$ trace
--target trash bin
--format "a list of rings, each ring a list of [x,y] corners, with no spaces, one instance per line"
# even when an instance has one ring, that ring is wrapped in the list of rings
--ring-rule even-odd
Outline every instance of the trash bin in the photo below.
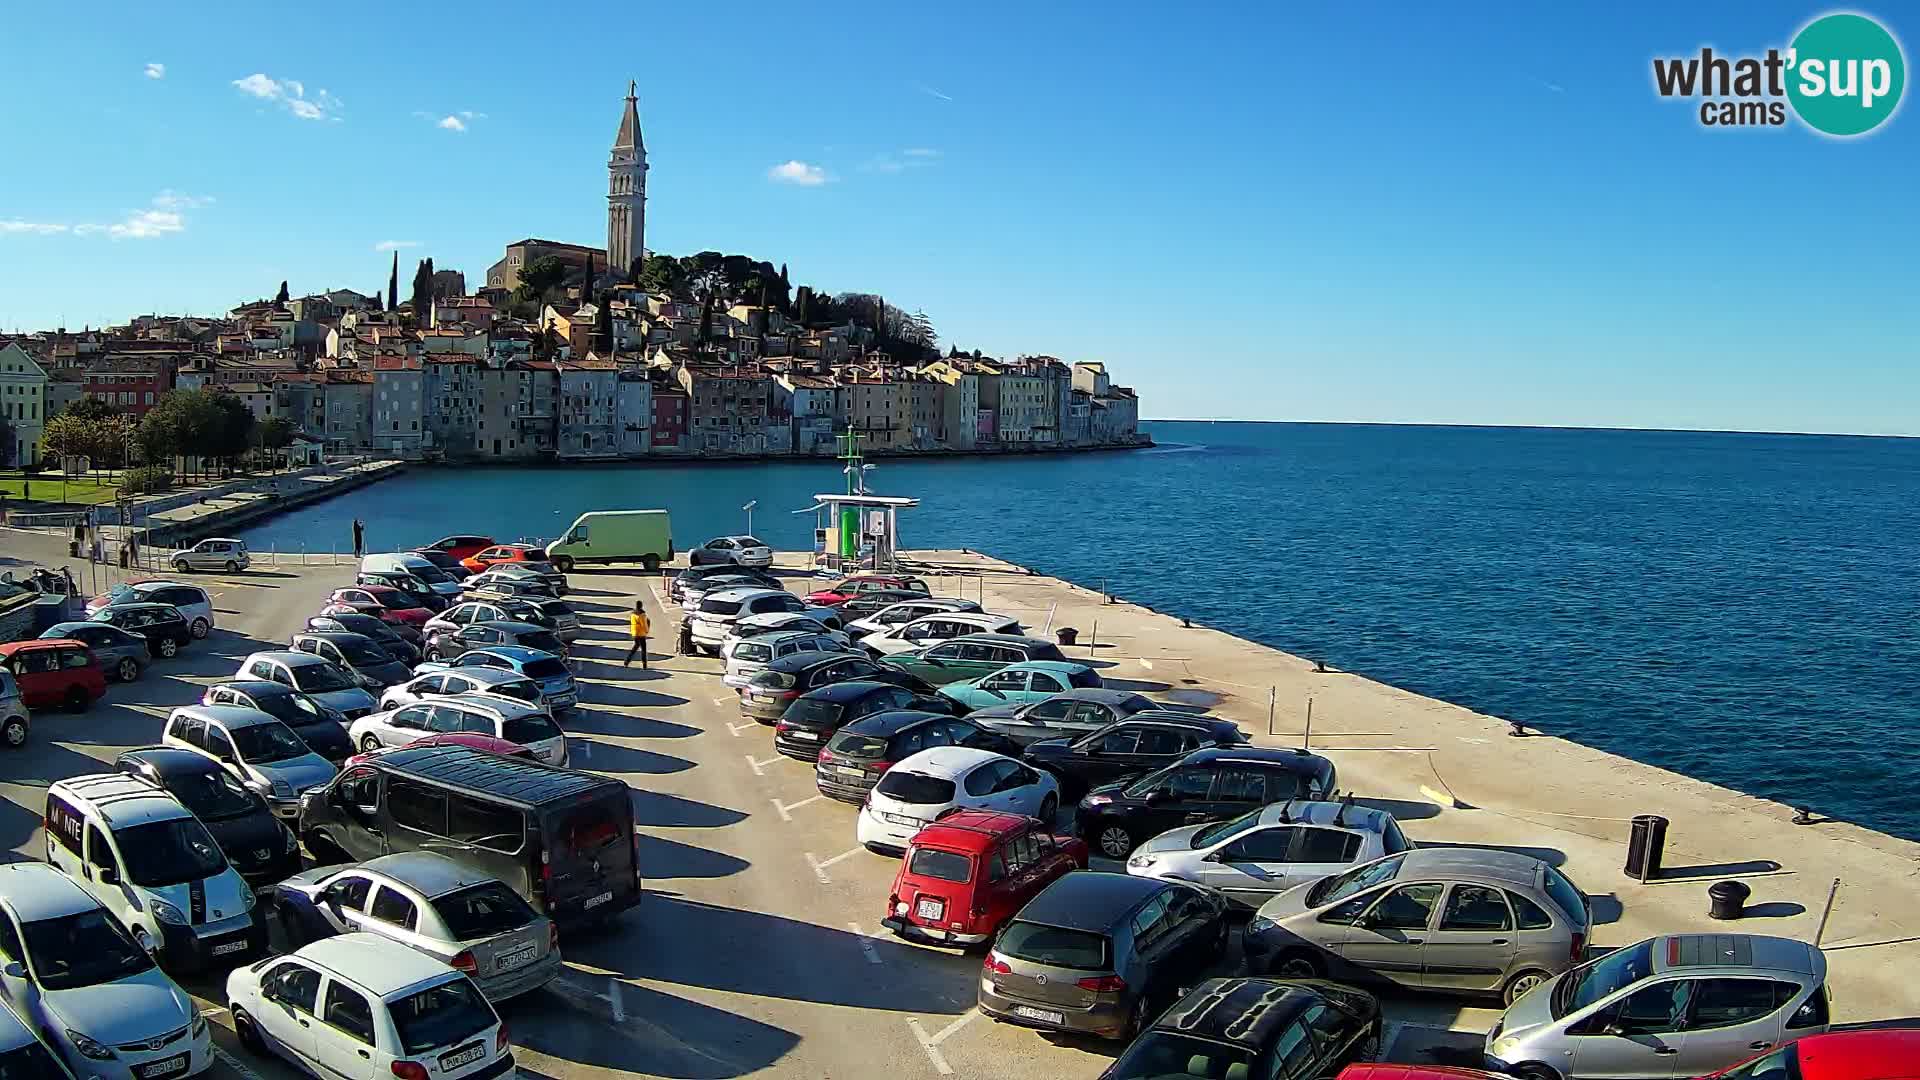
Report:
[[[1711,918],[1718,920],[1733,920],[1744,916],[1744,904],[1751,892],[1750,888],[1740,881],[1720,881],[1708,889],[1711,902],[1709,914]]]
[[[1063,627],[1056,632],[1057,641],[1060,646],[1074,646],[1077,641],[1077,628]]]
[[[1666,818],[1653,815],[1642,815],[1633,817],[1625,870],[1627,875],[1643,882],[1659,876],[1661,868],[1665,836],[1669,822]]]

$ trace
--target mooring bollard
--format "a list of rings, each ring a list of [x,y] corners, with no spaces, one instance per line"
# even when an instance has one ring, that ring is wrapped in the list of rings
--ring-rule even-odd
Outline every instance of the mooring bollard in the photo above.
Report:
[[[1751,889],[1742,882],[1728,880],[1719,882],[1709,888],[1710,906],[1709,917],[1718,920],[1735,920],[1743,917],[1745,900],[1751,895]]]

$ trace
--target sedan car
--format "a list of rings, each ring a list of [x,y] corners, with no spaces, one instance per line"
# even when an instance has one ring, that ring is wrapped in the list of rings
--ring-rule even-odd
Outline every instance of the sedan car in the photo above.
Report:
[[[310,631],[293,634],[289,643],[291,650],[321,657],[356,678],[365,687],[374,693],[409,678],[409,668],[367,636],[349,632],[316,632]]]
[[[1009,664],[1032,660],[1068,661],[1054,643],[1022,636],[991,634],[969,634],[932,645],[886,656],[880,662],[911,673],[936,686],[985,676]]]
[[[341,933],[367,932],[398,942],[468,974],[492,1002],[500,1002],[542,987],[560,973],[563,966],[555,925],[502,882],[443,855],[419,850],[382,856],[357,865],[316,867],[274,886],[268,895],[269,908],[285,927],[292,948]]]
[[[851,641],[844,631],[829,629],[824,618],[828,609],[809,609],[801,612],[774,612],[744,616],[736,620],[729,629],[722,643],[723,654],[733,643],[784,631],[798,631],[827,634],[843,647]]]
[[[931,747],[952,745],[971,747],[1013,756],[1018,750],[1006,737],[980,729],[966,720],[924,710],[902,709],[873,714],[844,725],[819,752],[816,767],[816,787],[821,793],[843,801],[862,803],[883,774],[895,763]]]
[[[766,571],[743,567],[730,563],[715,563],[690,567],[677,573],[669,584],[669,597],[676,602],[684,602],[687,590],[700,585],[710,579],[726,577],[740,577],[745,579],[741,584],[750,584],[768,588],[781,588],[782,584],[779,578]]]
[[[535,756],[531,748],[492,736],[471,732],[447,732],[426,735],[407,744],[405,748],[410,749],[437,746],[462,746],[510,758],[533,760]],[[356,754],[347,760],[347,766],[357,765],[371,757],[400,748],[382,748]]]
[[[262,797],[229,774],[221,764],[191,750],[164,746],[125,751],[114,761],[116,769],[168,791],[201,821],[234,868],[255,888],[278,881],[300,869],[299,845],[292,831],[280,822]]]
[[[344,728],[350,719],[338,710],[325,705],[303,693],[276,682],[250,679],[223,682],[209,687],[202,695],[201,704],[235,706],[264,712],[282,721],[313,751],[338,766],[352,750]]]
[[[751,535],[734,535],[714,538],[688,551],[689,566],[722,563],[757,568],[769,568],[773,561],[773,552],[769,545]]]
[[[1023,745],[1047,739],[1088,735],[1154,706],[1151,700],[1137,693],[1103,688],[1076,688],[1033,703],[998,705],[966,714],[977,724],[1007,735]]]
[[[856,621],[898,604],[904,601],[923,598],[923,594],[911,590],[899,589],[884,589],[858,593],[835,605],[823,605],[824,610],[838,612],[843,619]]]
[[[1173,829],[1139,845],[1127,861],[1128,874],[1189,881],[1213,888],[1240,904],[1255,909],[1282,892],[1412,848],[1391,813],[1345,802],[1289,801],[1257,808],[1229,821]]]
[[[416,603],[406,594],[390,587],[374,585],[356,586],[338,589],[331,593],[322,614],[333,614],[343,611],[354,612],[374,616],[385,622],[418,627],[432,617],[432,612]]]
[[[461,559],[462,565],[477,576],[495,565],[518,562],[544,561],[544,553],[535,546],[522,544],[494,544]]]
[[[79,641],[86,645],[103,671],[110,677],[122,682],[133,682],[153,659],[150,641],[144,636],[111,624],[87,620],[57,623],[38,635],[41,640],[63,639]]]
[[[112,626],[144,638],[152,654],[162,658],[172,658],[195,638],[184,613],[171,605],[131,601],[101,608],[89,617],[89,621]]]
[[[1104,685],[1100,675],[1089,666],[1078,662],[1037,660],[1011,664],[978,678],[953,682],[941,687],[939,692],[970,711],[1005,705],[1019,705],[1037,701],[1072,688],[1098,688]]]
[[[495,541],[490,537],[472,534],[456,534],[441,538],[419,549],[424,554],[429,551],[441,553],[455,562],[463,560],[495,545]]]
[[[510,698],[533,706],[544,707],[545,703],[539,686],[523,674],[506,668],[473,667],[457,670],[430,670],[394,687],[387,688],[381,695],[380,709],[387,710],[435,698],[480,693]]]
[[[1324,757],[1296,750],[1238,747],[1200,749],[1161,769],[1135,780],[1096,787],[1080,800],[1076,816],[1078,833],[1091,839],[1096,853],[1115,859],[1124,858],[1139,842],[1181,825],[1195,825],[1236,817],[1255,807],[1290,799],[1320,799],[1332,794],[1335,777],[1333,764]]]
[[[495,596],[479,599],[465,600],[436,615],[419,629],[428,638],[477,622],[500,621],[525,622],[558,631],[554,618],[546,613],[542,603],[564,604],[565,602],[550,598]]]
[[[476,668],[489,668],[508,671],[526,677],[540,688],[543,700],[550,711],[557,713],[574,708],[578,701],[578,691],[570,669],[562,658],[550,652],[518,646],[491,646],[471,649],[451,661],[424,663],[416,667],[416,675],[436,670],[459,671]]]
[[[1018,635],[1025,629],[1019,621],[1009,616],[982,612],[943,612],[927,615],[912,621],[870,634],[861,640],[861,645],[876,655],[890,654],[928,646],[941,641],[970,634],[997,634]]]
[[[901,854],[916,833],[954,808],[990,810],[1036,817],[1051,826],[1058,806],[1057,783],[1050,777],[1003,755],[974,748],[951,746],[924,750],[887,769],[865,802],[856,820],[856,840],[871,851]]]
[[[1298,1078],[1325,1078],[1349,1063],[1373,1061],[1381,1051],[1383,1026],[1378,999],[1365,991],[1323,982],[1309,983],[1242,978],[1211,979],[1194,988],[1145,1029],[1101,1076],[1101,1080],[1146,1080],[1150,1078],[1248,1076]]]
[[[354,722],[348,733],[362,753],[405,746],[428,734],[468,732],[490,736],[528,747],[536,759],[564,767],[570,761],[565,734],[543,708],[511,699],[471,693],[465,696],[440,698],[369,715]]]
[[[422,639],[421,631],[416,627],[389,623],[372,616],[353,612],[342,612],[337,614],[312,616],[307,621],[306,630],[316,632],[342,632],[359,634],[371,640],[396,660],[409,665],[417,663],[422,659],[419,646]]]
[[[894,590],[914,593],[922,596],[929,595],[931,591],[923,579],[901,575],[873,573],[863,573],[850,576],[833,585],[809,594],[806,599],[809,603],[827,606],[836,606],[859,594],[884,590]]]
[[[747,685],[740,690],[740,712],[764,724],[776,723],[794,702],[810,691],[833,683],[857,680],[881,682],[903,687],[921,695],[932,694],[932,688],[919,679],[856,654],[822,653],[802,653],[771,661],[765,670],[749,678]]]
[[[1085,736],[1041,740],[1027,745],[1022,756],[1030,763],[1054,773],[1060,780],[1066,798],[1078,799],[1090,789],[1128,780],[1163,767],[1203,747],[1229,747],[1248,744],[1247,734],[1231,722],[1208,717],[1143,711]]]
[[[497,564],[466,580],[465,585],[492,580],[529,581],[541,583],[553,590],[556,595],[564,595],[568,590],[566,575],[546,561],[531,559]]]
[[[541,579],[494,575],[490,576],[477,576],[462,583],[461,599],[515,599],[520,600],[557,599],[560,593]]]

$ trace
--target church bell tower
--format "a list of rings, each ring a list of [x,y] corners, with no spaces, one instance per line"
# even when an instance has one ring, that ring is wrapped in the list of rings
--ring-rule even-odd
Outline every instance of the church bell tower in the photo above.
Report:
[[[637,108],[636,84],[631,80],[623,114],[610,156],[607,226],[608,269],[617,277],[638,276],[632,264],[645,255],[644,234],[647,162]]]

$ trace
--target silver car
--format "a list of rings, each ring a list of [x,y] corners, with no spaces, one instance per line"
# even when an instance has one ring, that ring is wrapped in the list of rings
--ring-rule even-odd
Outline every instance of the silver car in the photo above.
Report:
[[[1127,862],[1127,872],[1138,876],[1187,881],[1214,888],[1238,903],[1254,907],[1291,888],[1342,872],[1354,865],[1412,849],[1392,814],[1378,809],[1329,801],[1289,801],[1261,807],[1226,821],[1175,828],[1138,846]]]
[[[169,558],[170,565],[179,573],[197,570],[223,570],[232,574],[250,566],[250,555],[244,540],[229,538],[209,538],[200,541],[191,548],[175,552]]]
[[[538,760],[565,767],[569,762],[566,735],[543,706],[489,694],[471,693],[458,697],[441,697],[358,718],[348,730],[353,743],[366,753],[407,744],[431,734],[462,732],[482,734],[527,746]]]
[[[111,678],[124,682],[134,681],[152,661],[151,647],[147,638],[108,623],[87,620],[63,622],[53,625],[39,635],[41,639],[65,639],[78,640],[86,644],[105,673]]]
[[[1583,1080],[1587,1078],[1696,1076],[1714,1073],[1775,1045],[1825,1031],[1830,1023],[1825,958],[1821,950],[1795,939],[1743,934],[1689,934],[1658,937],[1616,950],[1551,979],[1513,1003],[1487,1037],[1485,1067],[1529,1080]]]
[[[18,685],[10,671],[0,668],[0,739],[7,748],[17,748],[26,744],[31,724],[30,715]]]
[[[1592,919],[1584,896],[1562,873],[1541,859],[1497,848],[1421,848],[1387,857],[1282,893],[1263,904],[1247,929],[1243,942],[1250,970],[1285,978],[1369,979],[1442,992],[1499,995],[1507,1004],[1583,959]]]
[[[773,561],[773,551],[764,541],[749,535],[730,535],[711,539],[688,553],[689,566],[717,563],[725,563],[759,569],[769,568]]]
[[[432,670],[414,677],[405,683],[386,689],[380,698],[380,711],[387,711],[433,698],[482,693],[515,699],[537,708],[545,708],[540,686],[525,676],[512,670],[491,668],[464,668],[457,671],[444,669]]]
[[[295,946],[338,933],[369,932],[427,954],[467,974],[490,1000],[499,1002],[542,987],[561,972],[563,964],[554,925],[505,884],[462,863],[434,853],[417,851],[382,856],[357,865],[318,867],[293,876],[272,889],[270,906]],[[512,843],[519,844],[518,820],[514,821]],[[462,827],[504,823],[480,820]]]
[[[852,652],[843,636],[836,633],[797,631],[783,631],[732,641],[723,645],[721,651],[725,660],[724,685],[735,688],[745,687],[757,673],[765,670],[774,660],[799,653]]]

